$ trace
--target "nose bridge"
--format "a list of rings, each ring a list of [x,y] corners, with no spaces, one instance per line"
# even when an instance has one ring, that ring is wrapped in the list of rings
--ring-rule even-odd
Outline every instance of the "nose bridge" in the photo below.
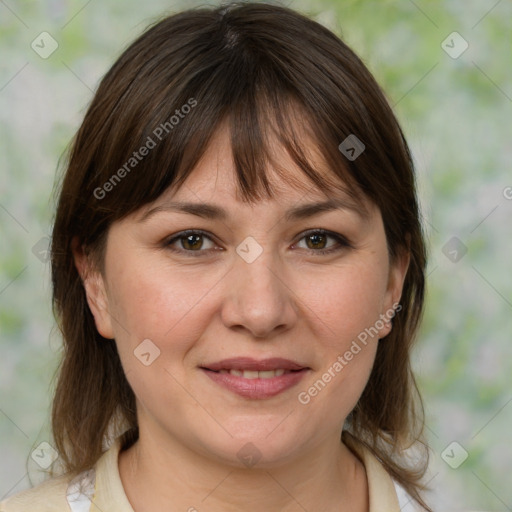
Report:
[[[269,237],[260,243],[253,237],[249,236],[236,248],[238,259],[235,264],[237,268],[236,274],[240,284],[239,292],[243,293],[245,300],[253,296],[257,299],[276,300],[282,301],[285,297],[279,297],[282,293],[281,286],[281,282],[278,275],[279,262],[275,252],[271,249]],[[262,292],[266,297],[261,297]],[[252,292],[248,293],[246,298],[246,292]],[[260,306],[264,307],[265,303]]]
[[[290,303],[289,289],[285,286],[282,275],[279,275],[281,266],[278,258],[270,247],[270,242],[261,244],[253,237],[248,237],[235,248],[237,253],[229,287],[228,300],[224,307],[224,321],[231,325],[241,325],[251,331],[254,336],[266,336],[277,327],[290,322],[293,309]]]

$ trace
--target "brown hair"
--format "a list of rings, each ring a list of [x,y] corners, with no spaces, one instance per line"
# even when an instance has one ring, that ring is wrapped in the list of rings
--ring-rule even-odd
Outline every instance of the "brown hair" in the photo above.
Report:
[[[79,240],[101,271],[105,244],[110,225],[156,199],[171,185],[177,189],[192,171],[222,120],[228,122],[239,190],[247,203],[275,193],[265,174],[269,162],[273,162],[269,141],[274,137],[285,148],[308,178],[324,192],[332,192],[333,187],[348,189],[357,201],[366,196],[380,208],[392,262],[404,250],[411,254],[401,300],[402,310],[393,318],[393,330],[378,346],[375,364],[363,394],[349,417],[348,431],[372,450],[388,471],[428,511],[419,493],[428,460],[428,450],[414,468],[406,464],[402,451],[418,439],[423,447],[423,406],[410,366],[410,353],[424,307],[426,252],[417,199],[412,159],[402,131],[377,82],[355,53],[332,32],[310,19],[287,8],[258,3],[243,3],[184,11],[154,23],[125,50],[103,78],[71,145],[59,195],[52,237],[51,256],[54,311],[65,343],[52,408],[52,432],[66,472],[75,473],[92,467],[102,453],[109,430],[124,431],[129,444],[138,438],[135,396],[126,379],[114,343],[98,334],[72,254],[72,240]],[[298,118],[320,152],[332,175],[322,175],[311,165],[307,146],[296,131]],[[345,156],[337,146],[352,134],[365,144],[365,150],[356,159]],[[133,156],[144,146],[151,148],[142,158]],[[344,432],[343,440],[349,444],[351,437]]]

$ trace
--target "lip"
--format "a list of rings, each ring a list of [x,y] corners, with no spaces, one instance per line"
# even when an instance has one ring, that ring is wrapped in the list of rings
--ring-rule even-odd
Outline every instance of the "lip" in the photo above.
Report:
[[[244,357],[227,359],[200,367],[203,372],[218,385],[238,395],[248,399],[266,399],[277,395],[297,385],[311,369],[291,360],[280,358],[271,358],[260,360]],[[219,373],[220,370],[232,370],[240,370],[265,371],[280,369],[289,370],[285,374],[266,379],[250,379],[225,373]]]
[[[202,368],[214,371],[219,371],[223,369],[230,370],[244,370],[261,371],[281,369],[290,370],[300,370],[308,368],[294,361],[282,358],[269,358],[261,360],[257,360],[249,357],[238,357],[223,360],[218,362],[203,365]]]
[[[229,374],[223,374],[203,368],[201,369],[208,377],[221,386],[238,395],[250,399],[266,399],[277,395],[293,387],[298,384],[309,370],[305,369],[295,371],[267,379],[249,379]]]

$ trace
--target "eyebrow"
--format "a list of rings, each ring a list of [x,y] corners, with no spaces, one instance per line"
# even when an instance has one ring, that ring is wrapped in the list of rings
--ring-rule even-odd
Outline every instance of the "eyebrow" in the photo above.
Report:
[[[366,221],[369,219],[369,213],[362,205],[340,198],[333,198],[326,201],[300,205],[292,208],[287,211],[284,216],[285,220],[289,222],[305,219],[321,213],[337,210],[345,210],[353,212]],[[226,221],[228,217],[228,212],[221,207],[213,204],[205,203],[198,203],[169,201],[148,210],[139,220],[139,224],[145,222],[151,217],[160,212],[171,211],[185,213],[201,217],[206,219]]]

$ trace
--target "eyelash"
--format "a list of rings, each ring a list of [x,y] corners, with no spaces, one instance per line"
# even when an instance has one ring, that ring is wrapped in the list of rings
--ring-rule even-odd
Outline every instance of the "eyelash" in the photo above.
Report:
[[[309,252],[314,254],[325,255],[331,254],[343,250],[341,249],[351,248],[352,246],[348,240],[344,236],[322,229],[314,229],[303,233],[299,241],[299,242],[310,235],[317,234],[322,234],[334,239],[338,242],[339,246],[328,249],[309,249]],[[208,234],[201,230],[184,230],[165,242],[164,247],[174,252],[184,254],[188,257],[200,257],[202,253],[207,253],[212,251],[212,249],[194,251],[183,249],[178,249],[171,247],[173,243],[190,235],[201,235],[214,242]]]

